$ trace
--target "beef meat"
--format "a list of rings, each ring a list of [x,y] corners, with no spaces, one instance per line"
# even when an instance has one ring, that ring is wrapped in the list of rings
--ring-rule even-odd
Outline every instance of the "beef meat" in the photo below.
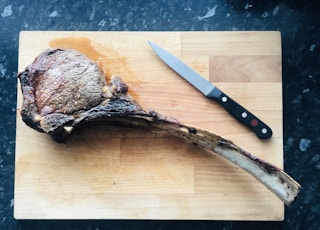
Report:
[[[28,126],[39,131],[47,133],[53,136],[55,140],[62,141],[71,130],[73,128],[81,124],[98,119],[100,117],[108,116],[110,119],[114,116],[119,116],[128,115],[134,112],[143,111],[127,93],[128,87],[119,77],[113,76],[108,85],[104,74],[97,64],[93,62],[85,56],[75,50],[51,49],[43,52],[22,72],[18,74],[21,84],[23,99],[23,104],[21,110],[22,119]]]
[[[128,93],[128,87],[119,77],[113,76],[108,83],[103,72],[94,62],[75,50],[61,49],[51,49],[43,52],[22,72],[18,74],[21,84],[23,103],[21,110],[22,119],[27,125],[36,130],[50,134],[57,141],[62,141],[77,128],[86,125],[100,122],[148,128],[177,136],[195,143],[220,155],[248,172],[288,205],[294,200],[300,190],[300,185],[281,169],[254,156],[228,140],[208,131],[182,123],[176,119],[162,115],[154,111],[147,111],[140,107]]]

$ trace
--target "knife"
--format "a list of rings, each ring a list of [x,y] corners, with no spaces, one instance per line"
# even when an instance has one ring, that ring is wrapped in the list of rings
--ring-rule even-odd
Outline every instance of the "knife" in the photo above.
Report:
[[[204,78],[190,67],[171,54],[167,51],[150,41],[147,41],[153,50],[159,57],[162,61],[196,88],[201,92],[208,98],[213,99],[219,103],[222,107],[232,115],[239,121],[253,131],[259,138],[264,139],[270,138],[272,135],[272,130],[263,122],[253,114],[239,104],[215,86],[210,82]]]

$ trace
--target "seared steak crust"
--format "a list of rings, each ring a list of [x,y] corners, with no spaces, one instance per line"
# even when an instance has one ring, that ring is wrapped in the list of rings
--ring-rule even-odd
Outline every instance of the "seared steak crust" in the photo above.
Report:
[[[137,112],[142,110],[127,93],[128,87],[119,77],[112,77],[108,86],[103,71],[92,61],[82,54],[74,50],[58,49],[48,49],[42,53],[22,72],[18,74],[20,80],[23,97],[23,104],[21,110],[22,118],[27,125],[39,131],[49,133],[57,140],[61,140],[62,131],[64,131],[64,127],[73,127],[85,121],[96,119],[100,116],[109,116]]]

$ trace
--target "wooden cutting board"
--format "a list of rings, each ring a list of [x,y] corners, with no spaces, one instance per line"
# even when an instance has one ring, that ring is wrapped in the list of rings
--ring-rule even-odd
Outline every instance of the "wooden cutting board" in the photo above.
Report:
[[[28,127],[21,121],[20,110],[22,102],[19,81],[18,84],[14,216],[18,219],[200,219],[223,220],[282,220],[284,216],[284,206],[280,200],[248,174],[222,158],[199,147],[175,137],[146,130],[107,126],[97,126],[84,129],[70,137],[65,145],[56,143],[48,136],[37,132]],[[29,65],[39,53],[50,47],[65,47],[78,49],[97,62],[106,71],[106,76],[120,75],[130,88],[130,94],[134,96],[143,108],[152,109],[166,115],[175,117],[182,121],[211,131],[232,140],[237,144],[252,153],[283,168],[281,53],[281,41],[280,32],[41,32],[20,32],[19,55],[19,72]],[[262,141],[235,120],[216,103],[206,98],[162,63],[147,44],[149,39],[179,57],[268,124],[273,130],[272,139]]]

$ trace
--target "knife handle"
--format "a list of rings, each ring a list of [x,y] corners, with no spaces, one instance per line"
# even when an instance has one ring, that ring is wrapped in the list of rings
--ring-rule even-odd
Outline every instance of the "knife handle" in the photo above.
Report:
[[[272,130],[263,122],[253,114],[240,105],[235,101],[231,98],[222,92],[219,96],[220,97],[215,98],[224,108],[226,110],[232,115],[239,121],[253,131],[254,131],[257,136],[261,139],[267,139],[271,137],[272,135]]]

